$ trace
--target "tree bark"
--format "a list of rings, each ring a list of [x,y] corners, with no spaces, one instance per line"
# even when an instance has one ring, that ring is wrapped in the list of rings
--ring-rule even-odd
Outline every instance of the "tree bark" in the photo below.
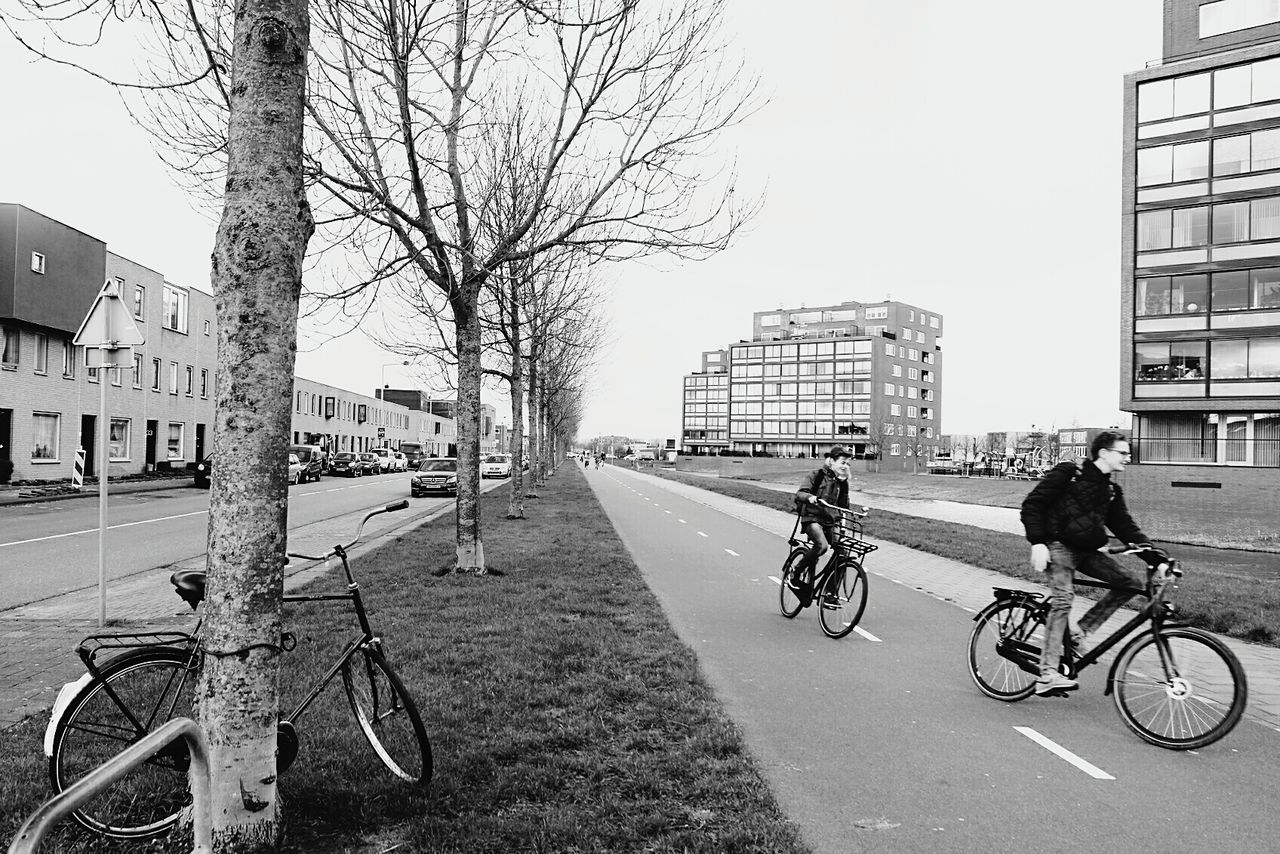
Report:
[[[525,515],[523,503],[524,475],[522,464],[524,457],[524,398],[525,388],[521,336],[521,324],[517,286],[513,280],[510,303],[512,339],[512,354],[510,384],[510,393],[512,420],[512,446],[508,449],[512,455],[512,466],[508,515],[508,519],[524,519]]]
[[[218,319],[218,361],[213,451],[216,460],[210,500],[204,633],[206,648],[199,689],[199,716],[210,742],[215,851],[254,852],[277,850],[282,831],[275,762],[282,596],[287,532],[286,456],[289,439],[299,298],[304,254],[314,226],[302,181],[303,104],[309,44],[308,7],[299,0],[240,0],[236,10],[226,186],[211,273]]]
[[[482,372],[481,359],[481,330],[474,293],[479,287],[464,282],[459,297],[453,300],[458,361],[457,460],[458,490],[456,516],[456,572],[485,573],[485,562],[481,534],[479,463],[480,459],[480,399]]]

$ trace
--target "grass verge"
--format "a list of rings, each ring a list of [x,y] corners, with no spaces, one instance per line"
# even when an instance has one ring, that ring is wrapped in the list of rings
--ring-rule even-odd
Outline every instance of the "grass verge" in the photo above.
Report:
[[[353,564],[376,631],[384,637],[388,656],[421,708],[434,751],[435,777],[425,793],[405,788],[386,773],[356,729],[340,686],[332,685],[299,722],[301,749],[297,763],[281,779],[290,851],[415,852],[802,852],[807,850],[775,801],[739,736],[702,677],[693,654],[678,639],[579,472],[564,470],[527,503],[528,520],[506,520],[506,490],[495,490],[483,497],[485,555],[502,577],[432,576],[432,572],[453,559],[453,516],[406,534]],[[6,840],[49,793],[40,741],[45,720],[34,719],[0,734],[0,827]],[[354,630],[354,620],[336,605],[311,603],[288,612],[286,624],[300,642],[281,670],[284,697],[295,700]],[[109,848],[65,824],[44,850],[103,851]],[[336,578],[318,584],[335,589]]]
[[[1210,564],[1198,563],[1186,574],[1172,597],[1181,619],[1211,631],[1270,646],[1280,646],[1280,578],[1246,578]],[[865,534],[1010,576],[1043,583],[1044,575],[1032,571],[1027,563],[1028,547],[1024,537],[961,524],[876,510],[866,521]],[[655,468],[655,475],[789,513],[795,512],[791,494],[776,491],[737,479],[699,477],[682,474],[669,469]],[[1094,589],[1080,587],[1077,594],[1096,599],[1098,594]]]

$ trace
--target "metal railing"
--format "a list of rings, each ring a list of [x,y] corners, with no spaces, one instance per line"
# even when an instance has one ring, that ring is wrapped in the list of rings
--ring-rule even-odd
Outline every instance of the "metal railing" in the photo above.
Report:
[[[190,718],[177,718],[168,722],[98,767],[64,791],[38,808],[21,827],[8,850],[10,854],[35,854],[48,831],[80,806],[109,787],[132,769],[144,763],[166,745],[179,738],[185,739],[190,755],[189,778],[193,803],[192,812],[193,854],[212,854],[210,784],[207,741],[199,726]]]

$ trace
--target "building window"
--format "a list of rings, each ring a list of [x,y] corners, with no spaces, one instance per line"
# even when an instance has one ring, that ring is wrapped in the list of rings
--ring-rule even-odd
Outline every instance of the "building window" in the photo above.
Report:
[[[895,386],[893,383],[885,382],[883,385],[883,389],[884,395],[889,396],[893,396],[895,391]]]
[[[46,271],[46,262],[45,255],[41,253],[32,251],[31,256],[31,268],[32,272],[43,275]]]
[[[1204,179],[1209,175],[1209,141],[1201,141],[1176,145],[1158,146],[1137,150],[1137,182],[1140,187]]]
[[[890,445],[890,456],[899,456],[901,453],[901,447],[899,443],[895,443]]]
[[[1212,274],[1212,311],[1217,312],[1280,307],[1280,268],[1266,268],[1250,271],[1235,271]]]
[[[193,396],[193,386],[194,368],[189,365],[185,367],[185,395],[189,397]]]
[[[33,336],[35,346],[34,361],[34,371],[38,374],[47,374],[48,360],[48,339],[46,335],[38,333]]]
[[[163,306],[162,325],[166,328],[185,334],[188,330],[188,295],[186,291],[167,284],[163,288]]]
[[[1209,240],[1209,214],[1207,205],[1190,208],[1150,211],[1137,214],[1137,235],[1138,251],[1146,251],[1206,245]]]
[[[126,419],[119,419],[113,418],[110,422],[109,445],[109,458],[113,461],[125,461],[129,460],[130,434],[130,421]]]
[[[1140,279],[1136,280],[1135,311],[1137,316],[1165,315],[1187,313],[1201,313],[1208,310],[1208,277],[1202,274],[1197,275]]]
[[[105,369],[110,379],[112,385],[116,387],[120,387],[122,383],[122,369],[118,368],[113,368],[111,369]]]
[[[167,456],[168,460],[183,459],[183,437],[184,427],[183,423],[171,422],[168,425]]]
[[[1207,112],[1210,108],[1210,74],[1207,72],[1138,84],[1138,121],[1142,123]]]
[[[1280,21],[1280,5],[1273,0],[1219,0],[1199,5],[1199,38],[1203,39],[1226,33],[1273,23]]]
[[[145,312],[145,288],[141,285],[135,285],[133,293],[134,300],[133,311],[134,317],[145,320],[144,314]]]
[[[1205,341],[1197,342],[1146,343],[1135,345],[1135,381],[1140,382],[1156,382],[1204,379]]]
[[[172,395],[178,395],[179,371],[179,364],[176,362],[171,362],[169,372],[169,393]]]
[[[17,366],[19,362],[20,344],[20,331],[6,327],[3,330],[3,348],[0,354],[0,362],[6,367],[12,368]]]
[[[151,387],[153,391],[158,392],[161,390],[161,377],[162,363],[160,358],[152,358],[152,382]]]
[[[63,341],[62,354],[62,376],[68,378],[73,378],[75,375],[76,362],[75,355],[75,345],[69,340]]]
[[[1216,379],[1273,378],[1280,377],[1280,338],[1258,338],[1250,340],[1219,340],[1212,343],[1210,366],[1211,376]]]
[[[890,415],[894,417],[901,417],[901,405],[897,404],[890,404]]]
[[[1219,244],[1280,237],[1280,197],[1269,197],[1250,201],[1213,205],[1213,243]]]
[[[895,364],[891,366],[891,370],[892,376],[897,377],[901,377],[903,374],[903,370],[901,365]]]
[[[210,334],[211,325],[209,320],[205,320],[203,323],[203,334],[207,336]]]
[[[33,416],[33,442],[31,460],[57,460],[59,456],[59,426],[60,416],[56,414],[35,412]]]
[[[142,385],[143,363],[143,356],[135,353],[133,361],[132,386],[137,389],[141,389]]]
[[[200,398],[207,398],[208,394],[208,369],[201,369],[200,378]]]
[[[864,319],[868,320],[875,319],[885,319],[888,315],[888,311],[887,307],[874,307],[865,309]]]

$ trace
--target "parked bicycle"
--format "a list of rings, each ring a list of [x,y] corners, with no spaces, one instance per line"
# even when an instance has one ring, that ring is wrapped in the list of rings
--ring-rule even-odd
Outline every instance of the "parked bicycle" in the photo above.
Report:
[[[1118,713],[1132,731],[1148,742],[1169,749],[1195,749],[1214,742],[1229,733],[1242,716],[1247,700],[1247,681],[1241,665],[1229,647],[1210,633],[1173,620],[1174,606],[1165,600],[1172,582],[1183,574],[1178,562],[1161,548],[1127,546],[1108,549],[1111,554],[1136,555],[1149,565],[1145,589],[1117,588],[1146,595],[1149,601],[1130,621],[1081,655],[1066,632],[1060,670],[1071,679],[1145,624],[1149,625],[1122,648],[1111,665],[1104,693],[1112,696]],[[969,640],[968,668],[977,687],[989,697],[1010,703],[1032,695],[1050,606],[1044,593],[996,587],[995,600],[974,617],[976,623]],[[1077,577],[1076,583],[1112,590],[1112,585]]]
[[[193,698],[204,651],[199,622],[194,631],[96,635],[84,639],[76,650],[88,671],[79,682],[66,685],[55,706],[45,738],[51,785],[60,793],[108,759],[174,717],[195,717]],[[365,522],[377,515],[406,508],[409,502],[401,500],[364,516],[352,541],[319,556],[290,553],[289,557],[318,561],[338,557],[345,573],[347,593],[284,596],[284,602],[350,601],[360,628],[302,700],[278,721],[277,769],[284,773],[298,754],[297,721],[321,692],[339,673],[357,725],[381,762],[401,781],[424,786],[433,773],[430,745],[417,707],[385,656],[383,641],[372,630],[347,552],[359,541]],[[152,759],[73,815],[87,829],[115,838],[142,839],[169,831],[190,799],[187,790],[188,752],[181,739],[160,751]],[[205,596],[205,572],[176,571],[170,579],[178,594],[195,610]],[[283,634],[280,647],[287,652],[296,646],[292,634]]]
[[[821,571],[816,571],[810,584],[804,586],[808,596],[793,590],[789,582],[796,566],[808,555],[812,544],[800,536],[800,516],[788,541],[792,548],[782,568],[780,591],[780,609],[784,617],[793,618],[814,600],[819,602],[819,622],[825,634],[833,638],[842,638],[851,632],[861,619],[867,600],[867,578],[862,562],[864,556],[879,548],[862,540],[862,520],[869,512],[866,506],[859,511],[850,510],[819,500],[818,504],[837,514],[831,541],[831,556]]]

